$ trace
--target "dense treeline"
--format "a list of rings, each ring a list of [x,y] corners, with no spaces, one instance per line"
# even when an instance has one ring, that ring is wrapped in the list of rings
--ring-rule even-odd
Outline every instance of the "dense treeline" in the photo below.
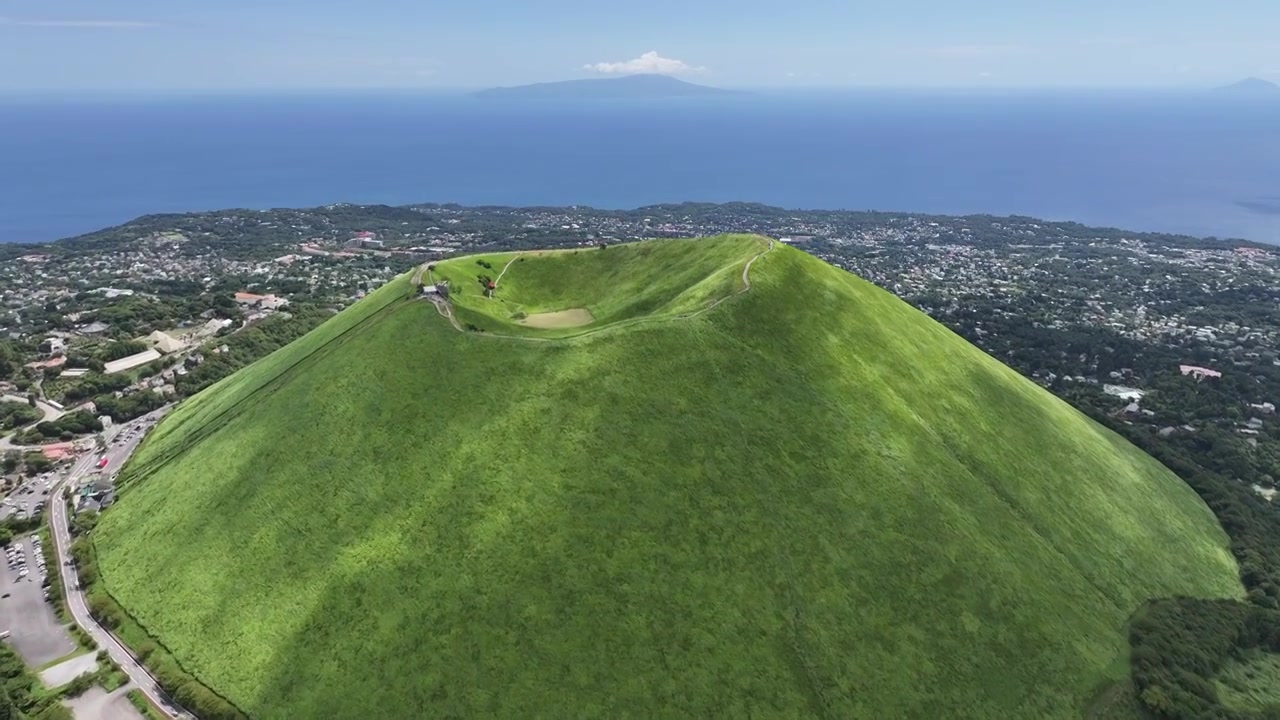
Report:
[[[22,355],[12,342],[0,342],[0,380],[8,380],[18,373],[21,368],[21,364],[20,359]]]
[[[148,349],[146,344],[136,340],[119,340],[110,343],[99,351],[98,357],[101,361],[108,362],[144,352]]]
[[[94,359],[113,360],[146,349],[145,345],[137,346],[130,352],[121,350],[136,338],[157,330],[170,330],[183,320],[204,316],[208,313],[235,320],[243,318],[243,312],[229,297],[240,284],[240,279],[226,276],[210,291],[183,281],[152,280],[116,283],[121,289],[134,290],[135,295],[109,298],[100,293],[82,292],[40,305],[23,308],[23,320],[34,338],[53,331],[69,332],[93,322],[102,322],[108,326],[102,336],[105,340],[121,343],[121,348],[107,350],[105,358],[100,354]]]
[[[106,375],[94,374],[86,375],[64,389],[61,394],[64,402],[78,402],[104,394],[122,390],[133,383],[132,377],[128,374],[120,374]]]
[[[100,415],[108,416],[118,423],[127,422],[159,408],[170,400],[164,396],[154,392],[137,392],[118,398],[113,395],[105,395],[94,398],[94,402]]]

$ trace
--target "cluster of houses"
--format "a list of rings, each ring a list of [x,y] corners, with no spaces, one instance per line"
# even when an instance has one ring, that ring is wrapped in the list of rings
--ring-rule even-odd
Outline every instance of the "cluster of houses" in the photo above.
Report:
[[[114,483],[108,478],[98,473],[93,473],[80,486],[76,492],[75,499],[75,513],[88,512],[99,512],[113,503],[115,498],[115,490]]]
[[[202,342],[232,324],[231,320],[214,318],[193,329],[177,335],[156,330],[141,340],[150,347],[146,350],[105,363],[104,374],[114,374],[128,371],[142,366],[166,356],[180,353]],[[48,368],[62,367],[66,364],[67,340],[62,334],[53,334],[41,342],[39,349],[44,358],[25,366],[38,371]],[[273,309],[284,306],[288,301],[272,296],[260,296],[237,293],[237,302],[242,294],[260,307]],[[83,376],[90,371],[86,368],[65,368],[60,376],[72,378]]]
[[[1148,392],[1140,389],[1117,384],[1104,384],[1103,393],[1128,402],[1116,413],[1137,419],[1141,418],[1146,419],[1154,418],[1156,413],[1141,406],[1141,402]],[[1251,414],[1248,420],[1238,425],[1235,431],[1250,438],[1249,442],[1254,445],[1266,424],[1260,416],[1275,415],[1277,406],[1270,402],[1260,402],[1247,405]],[[1193,379],[1197,382],[1222,379],[1222,372],[1213,369],[1194,365],[1179,365],[1180,375]],[[1111,379],[1120,379],[1133,375],[1129,369],[1110,373]],[[1158,432],[1163,437],[1168,437],[1180,428],[1165,427]],[[1195,427],[1188,425],[1180,429],[1189,432],[1195,432]]]

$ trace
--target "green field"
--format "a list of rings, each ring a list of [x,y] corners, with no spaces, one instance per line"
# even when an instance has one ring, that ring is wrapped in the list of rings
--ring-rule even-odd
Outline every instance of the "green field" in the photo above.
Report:
[[[433,275],[452,280],[457,317],[485,331],[460,334],[402,277],[294,343],[185,402],[154,432],[122,477],[124,491],[94,532],[105,587],[191,672],[255,718],[475,717],[872,717],[1077,718],[1102,687],[1126,675],[1126,619],[1145,598],[1174,595],[1233,597],[1242,594],[1224,533],[1192,491],[1154,461],[886,292],[782,245],[755,260],[743,294],[742,266],[769,247],[763,239],[742,236],[698,241],[670,241],[517,257],[490,301],[475,275],[497,275],[511,257],[440,262]],[[590,326],[537,331],[512,316],[581,307],[596,319]]]

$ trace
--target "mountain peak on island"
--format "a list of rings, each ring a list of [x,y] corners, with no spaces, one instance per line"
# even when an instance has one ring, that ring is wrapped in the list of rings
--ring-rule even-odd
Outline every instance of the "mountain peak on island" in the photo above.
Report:
[[[1217,89],[1220,93],[1239,97],[1280,97],[1280,86],[1273,82],[1257,77],[1251,77]]]
[[[599,78],[540,83],[520,86],[493,88],[476,93],[476,97],[499,99],[643,99],[726,95],[737,94],[733,91],[691,83],[667,75],[649,74],[639,74],[615,78]]]

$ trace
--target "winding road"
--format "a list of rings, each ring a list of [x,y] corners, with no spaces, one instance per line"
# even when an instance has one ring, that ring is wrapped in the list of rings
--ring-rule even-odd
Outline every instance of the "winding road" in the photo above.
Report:
[[[41,420],[36,422],[51,421],[59,419],[65,414],[65,411],[57,409],[43,399],[37,399],[36,406],[44,415]],[[7,395],[0,395],[0,400],[10,402],[14,402],[24,404],[28,404],[28,398],[19,396],[5,394]]]
[[[43,399],[38,399],[35,407],[43,413],[42,418],[21,428],[14,429],[16,432],[41,422],[54,422],[66,414],[66,410],[59,410]],[[40,446],[32,446],[20,445],[12,443],[9,436],[0,437],[0,453],[12,450],[38,450]],[[28,404],[28,398],[19,396],[6,394],[0,396],[0,401]]]
[[[86,453],[51,495],[57,499],[51,503],[52,535],[58,558],[58,566],[68,608],[75,623],[91,636],[100,648],[105,649],[113,661],[124,671],[131,681],[166,717],[194,720],[195,716],[183,710],[172,701],[142,664],[119,640],[92,617],[74,565],[69,564],[71,539],[66,504],[59,495],[64,486],[76,487],[77,482],[96,467],[98,457],[97,453]],[[158,420],[168,409],[163,408],[133,421],[108,429],[105,434],[109,448],[106,454],[109,468],[119,468],[142,441],[143,433],[139,432],[134,438],[119,446],[110,446],[111,440],[127,429],[141,426],[146,420]]]

